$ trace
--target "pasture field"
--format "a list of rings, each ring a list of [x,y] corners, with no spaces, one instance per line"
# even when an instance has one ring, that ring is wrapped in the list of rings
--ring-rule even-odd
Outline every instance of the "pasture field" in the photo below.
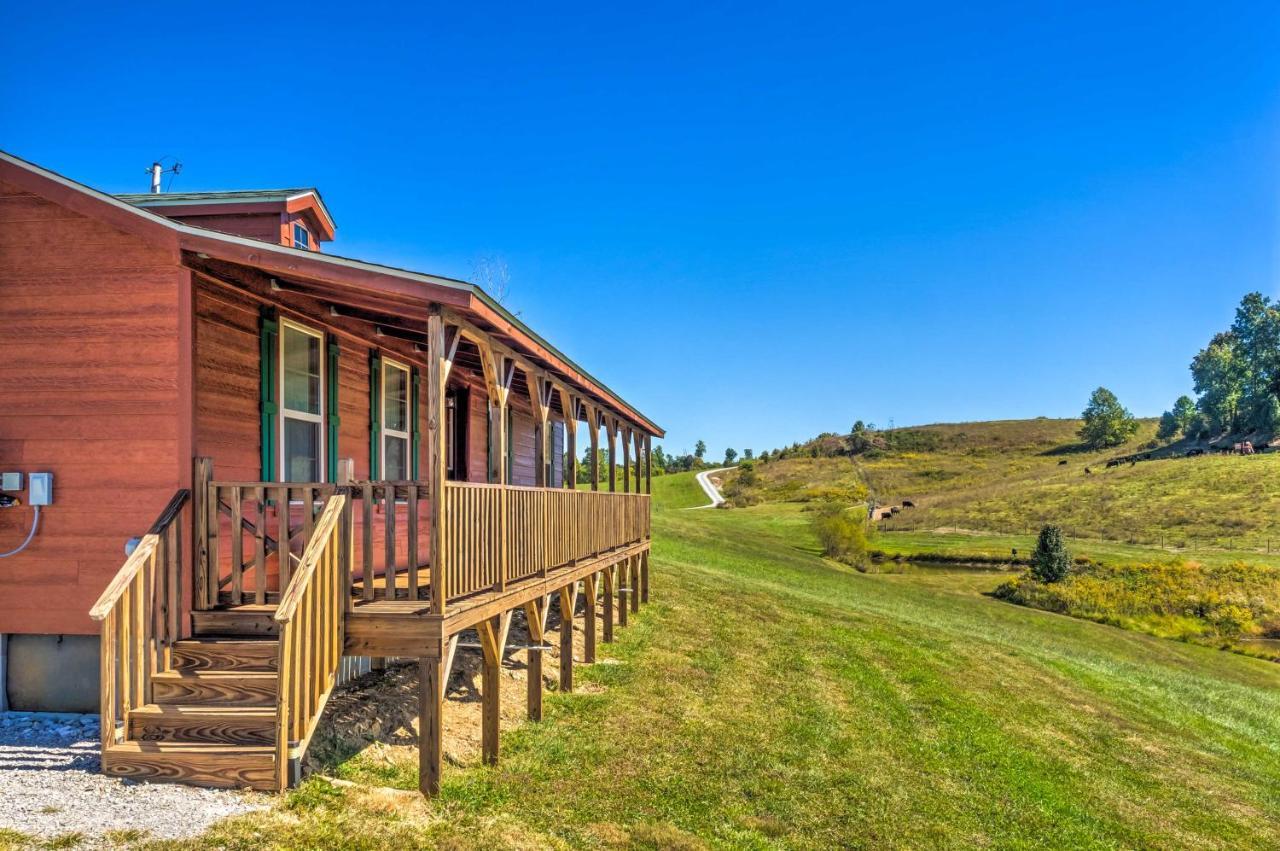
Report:
[[[1142,452],[1155,433],[1155,421],[1144,420],[1136,437],[1122,448],[1084,452],[1077,445],[1078,420],[1037,419],[925,426],[888,432],[894,445],[890,451],[855,457],[793,458],[755,466],[765,500],[804,499],[827,488],[846,491],[862,483],[883,506],[910,500],[916,505],[886,522],[882,529],[923,533],[953,529],[985,533],[987,537],[1032,535],[1044,524],[1060,525],[1069,537],[1155,548],[1191,550],[1198,561],[1209,550],[1232,550],[1255,555],[1280,554],[1280,452],[1250,456],[1165,457],[1107,469],[1107,459]],[[951,548],[953,540],[940,536],[937,546]]]
[[[361,754],[329,769],[349,784],[312,777],[270,811],[226,821],[198,840],[158,848],[324,847],[330,848],[971,848],[1272,848],[1280,846],[1280,665],[1012,605],[987,596],[1007,573],[950,569],[866,575],[820,558],[803,511],[770,503],[733,511],[687,511],[673,506],[699,503],[691,474],[655,478],[653,601],[602,653],[602,663],[578,669],[579,691],[547,696],[545,721],[505,730],[500,766],[448,765],[442,795],[429,803],[399,789],[416,789],[416,765]]]

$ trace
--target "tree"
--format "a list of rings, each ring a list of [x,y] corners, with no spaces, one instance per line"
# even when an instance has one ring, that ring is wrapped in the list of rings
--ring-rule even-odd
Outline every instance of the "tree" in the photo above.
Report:
[[[724,461],[725,465],[732,465],[737,457],[737,452],[731,448],[727,448],[725,451]]]
[[[1094,448],[1120,445],[1133,436],[1138,427],[1138,423],[1129,411],[1122,406],[1115,395],[1109,390],[1100,386],[1091,394],[1089,403],[1082,414],[1083,424],[1079,432],[1081,438],[1087,446]]]
[[[698,460],[702,460],[705,455],[707,447],[704,441],[698,440],[695,447],[694,455]]]
[[[653,464],[656,469],[665,472],[668,466],[668,459],[661,444],[657,444],[653,450]]]
[[[743,459],[749,461],[754,459],[754,454],[752,449],[748,448],[743,450]]]
[[[1195,390],[1199,397],[1198,405],[1208,419],[1212,430],[1233,432],[1238,428],[1241,401],[1244,397],[1245,373],[1245,364],[1241,356],[1235,335],[1230,332],[1216,334],[1207,347],[1199,352],[1192,361],[1191,369]]]
[[[1068,575],[1070,568],[1070,557],[1063,542],[1061,530],[1058,526],[1047,525],[1040,532],[1030,568],[1031,575],[1040,582],[1048,584],[1059,582]]]
[[[1163,440],[1170,440],[1185,436],[1192,436],[1198,433],[1200,425],[1200,415],[1194,402],[1188,396],[1183,395],[1176,400],[1172,409],[1162,414],[1156,438]]]

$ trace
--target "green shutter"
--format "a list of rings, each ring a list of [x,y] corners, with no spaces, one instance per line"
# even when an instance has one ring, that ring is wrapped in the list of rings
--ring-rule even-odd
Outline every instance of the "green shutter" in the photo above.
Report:
[[[370,435],[369,480],[376,480],[380,478],[381,406],[381,398],[382,362],[380,354],[377,350],[371,350],[369,364],[370,408]]]
[[[420,436],[419,418],[420,390],[420,377],[418,367],[411,367],[411,389],[409,415],[410,449],[411,453],[410,466],[411,473],[410,478],[415,481],[419,480]]]
[[[328,407],[326,443],[326,458],[327,480],[336,483],[338,468],[340,420],[339,405],[339,358],[340,346],[334,335],[329,335],[327,346],[327,388],[326,400]]]
[[[278,472],[277,455],[278,415],[278,344],[279,324],[274,310],[267,309],[260,316],[260,421],[261,481],[276,481]]]

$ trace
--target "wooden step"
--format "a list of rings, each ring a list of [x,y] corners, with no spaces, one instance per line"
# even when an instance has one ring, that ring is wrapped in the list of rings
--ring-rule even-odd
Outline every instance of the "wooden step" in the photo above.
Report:
[[[231,704],[242,706],[274,706],[277,688],[277,674],[272,672],[208,671],[170,671],[156,674],[152,676],[153,700],[156,704],[190,705]]]
[[[277,669],[278,657],[278,641],[268,637],[248,639],[241,637],[201,637],[176,642],[172,649],[172,667],[178,670],[273,671]]]
[[[129,711],[126,738],[142,742],[175,742],[238,745],[272,745],[276,740],[277,710],[272,706],[212,705],[160,705],[152,704]]]
[[[228,788],[249,788],[267,790],[276,788],[275,748],[267,746],[253,746],[126,741],[103,748],[102,769],[106,774],[148,781],[180,782],[195,785]]]
[[[250,604],[228,608],[192,612],[193,630],[196,636],[214,635],[219,636],[273,636],[278,634],[278,626],[273,618],[277,606],[269,604],[265,605]]]

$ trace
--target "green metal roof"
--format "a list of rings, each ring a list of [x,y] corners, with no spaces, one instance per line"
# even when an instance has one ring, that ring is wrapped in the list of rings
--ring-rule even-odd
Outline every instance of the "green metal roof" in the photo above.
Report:
[[[313,187],[299,187],[299,188],[194,192],[135,193],[117,194],[112,197],[131,205],[145,208],[193,204],[272,203],[283,203],[305,195],[314,195],[320,211],[331,229],[336,230],[336,223],[327,208],[319,191]]]

